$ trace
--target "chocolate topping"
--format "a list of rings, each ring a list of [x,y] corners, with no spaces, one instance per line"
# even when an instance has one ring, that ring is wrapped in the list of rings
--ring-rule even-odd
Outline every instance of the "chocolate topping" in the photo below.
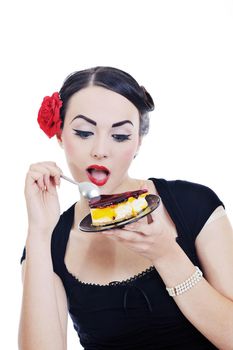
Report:
[[[89,202],[90,209],[91,208],[102,208],[110,206],[116,204],[126,201],[129,197],[133,197],[137,199],[141,194],[149,192],[145,189],[141,189],[143,190],[139,190],[126,192],[119,194],[106,195],[102,195],[96,199],[96,198],[91,199]]]

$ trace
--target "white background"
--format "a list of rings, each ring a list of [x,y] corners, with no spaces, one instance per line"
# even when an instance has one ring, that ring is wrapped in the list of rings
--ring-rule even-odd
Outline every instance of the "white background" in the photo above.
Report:
[[[143,1],[117,0],[81,1],[67,0],[8,1],[0,7],[1,59],[0,75],[1,103],[1,255],[1,292],[0,297],[1,349],[17,349],[17,336],[22,289],[20,259],[26,236],[27,220],[23,191],[25,174],[31,162],[54,160],[69,175],[62,150],[53,139],[49,140],[37,126],[37,112],[43,97],[59,90],[65,77],[73,71],[99,65],[112,65],[127,71],[149,90],[155,101],[156,108],[151,117],[151,129],[131,169],[131,174],[137,177],[163,177],[167,179],[183,179],[205,184],[212,188],[224,202],[229,216],[233,220],[232,156],[233,72],[233,2],[229,0],[165,0]],[[60,190],[62,211],[79,198],[71,184],[63,183]],[[79,349],[78,339],[69,320],[69,349]]]

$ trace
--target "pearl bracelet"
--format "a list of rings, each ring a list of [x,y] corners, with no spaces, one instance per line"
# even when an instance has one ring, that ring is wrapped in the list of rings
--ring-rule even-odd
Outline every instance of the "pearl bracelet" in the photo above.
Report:
[[[202,279],[203,275],[202,271],[196,266],[195,267],[196,271],[195,272],[192,276],[183,282],[179,284],[172,288],[165,287],[169,295],[173,297],[181,294],[187,291],[193,287],[195,285]]]

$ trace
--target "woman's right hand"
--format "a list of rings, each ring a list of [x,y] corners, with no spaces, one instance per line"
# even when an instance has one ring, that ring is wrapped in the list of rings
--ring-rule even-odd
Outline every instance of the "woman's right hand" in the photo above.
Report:
[[[59,219],[60,215],[60,207],[57,192],[56,186],[60,186],[60,175],[62,172],[60,168],[53,162],[46,162],[36,163],[31,165],[28,172],[26,176],[25,185],[25,196],[27,207],[29,228],[32,230],[35,230],[39,232],[50,232],[52,236],[53,230],[57,223]]]

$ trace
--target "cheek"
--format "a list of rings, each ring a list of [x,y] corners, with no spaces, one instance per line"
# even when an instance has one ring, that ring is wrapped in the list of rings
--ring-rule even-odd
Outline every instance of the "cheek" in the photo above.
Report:
[[[73,141],[67,140],[63,143],[65,154],[66,152],[66,156],[68,159],[73,157],[75,154],[75,149],[72,142]]]
[[[66,140],[63,145],[65,155],[67,163],[73,175],[76,174],[76,175],[81,171],[81,167],[79,166],[83,165],[84,160],[83,158],[83,154],[84,153],[80,152],[80,147],[78,147],[78,145],[73,143],[71,140]]]
[[[72,155],[74,152],[74,148],[72,144],[72,142],[68,141],[67,140],[64,144],[64,149],[67,155]]]
[[[125,147],[124,151],[121,156],[126,160],[132,160],[134,157],[137,151],[139,142],[137,138],[136,138],[131,141],[133,142],[129,144],[128,147]]]
[[[135,152],[134,150],[130,149],[128,150],[127,150],[121,155],[122,159],[126,160],[124,161],[129,161],[133,159]]]
[[[63,146],[66,156],[67,159],[74,158],[72,157],[77,156],[77,149],[79,148],[77,144],[77,140],[74,139],[73,135],[72,135],[66,130],[64,130],[63,133]]]
[[[125,163],[125,167],[128,167],[132,161],[136,152],[136,148],[134,147],[128,147],[130,148],[125,148],[124,151],[120,152],[119,157],[119,163],[121,163],[123,167]]]

